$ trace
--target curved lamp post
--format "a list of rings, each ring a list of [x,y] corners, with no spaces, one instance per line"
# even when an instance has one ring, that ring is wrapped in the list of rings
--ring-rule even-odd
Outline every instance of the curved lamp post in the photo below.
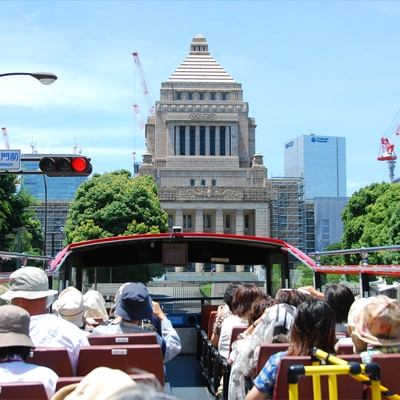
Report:
[[[31,76],[39,80],[42,84],[46,85],[50,85],[51,84],[56,80],[57,80],[57,76],[52,73],[48,72],[41,72],[29,73],[19,72],[15,72],[13,73],[8,73],[0,74],[0,77],[9,76],[22,75],[26,75]]]

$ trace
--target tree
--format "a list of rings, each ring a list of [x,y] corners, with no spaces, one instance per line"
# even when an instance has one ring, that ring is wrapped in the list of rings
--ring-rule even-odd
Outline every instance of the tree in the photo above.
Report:
[[[150,176],[137,177],[132,179],[129,171],[121,170],[110,173],[96,174],[89,180],[80,185],[70,206],[64,230],[68,244],[84,240],[142,233],[153,233],[166,232],[168,228],[168,215],[161,209],[161,204],[157,196],[158,189],[154,179]]]
[[[73,200],[70,205],[66,223],[64,229],[68,243],[94,239],[125,235],[166,232],[168,228],[168,215],[161,209],[161,204],[157,196],[158,189],[154,179],[150,176],[137,177],[132,179],[130,172],[125,170],[121,170],[110,173],[96,174],[89,180],[80,185]],[[147,265],[145,266],[138,266],[115,268],[111,271],[107,268],[98,268],[97,275],[97,282],[108,282],[111,275],[113,282],[124,282],[133,281],[146,283],[154,277],[161,277],[165,272],[165,267],[157,265]],[[94,282],[94,268],[87,268],[89,282]]]
[[[4,251],[9,251],[16,252],[18,248],[18,233],[17,228],[24,228],[20,230],[20,252],[24,252],[32,254],[41,254],[43,242],[43,237],[41,225],[33,207],[39,204],[39,201],[29,194],[27,190],[23,188],[18,190],[17,185],[16,175],[0,175],[0,249]],[[15,260],[8,263],[6,269],[15,268]]]

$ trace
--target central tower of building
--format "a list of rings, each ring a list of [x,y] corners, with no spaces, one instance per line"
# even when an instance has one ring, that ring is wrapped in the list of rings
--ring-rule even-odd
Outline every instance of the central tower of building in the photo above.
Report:
[[[197,34],[192,41],[189,54],[161,87],[160,100],[155,103],[155,117],[149,117],[146,126],[147,151],[143,156],[143,162],[139,170],[139,175],[152,175],[158,186],[158,193],[163,209],[169,214],[169,226],[182,226],[183,231],[227,233],[245,235],[270,236],[275,233],[270,223],[271,213],[271,205],[276,199],[271,199],[272,187],[267,178],[267,170],[263,163],[263,156],[255,151],[255,136],[256,126],[254,118],[249,117],[248,103],[243,100],[242,85],[236,82],[210,54],[207,41],[202,35]],[[297,181],[283,184],[291,186],[297,187]],[[299,207],[296,200],[296,221],[301,220],[297,216]]]

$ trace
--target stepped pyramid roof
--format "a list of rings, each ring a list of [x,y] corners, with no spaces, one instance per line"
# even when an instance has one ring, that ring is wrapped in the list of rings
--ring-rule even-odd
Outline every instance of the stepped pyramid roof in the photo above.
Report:
[[[167,83],[205,82],[210,83],[237,83],[215,60],[210,54],[208,50],[208,44],[205,38],[201,34],[197,34],[192,40],[190,52],[189,54],[167,81]]]

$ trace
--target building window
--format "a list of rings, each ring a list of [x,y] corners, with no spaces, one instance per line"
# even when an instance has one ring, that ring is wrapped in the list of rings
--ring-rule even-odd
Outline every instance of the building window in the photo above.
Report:
[[[192,179],[190,181],[190,186],[193,186],[191,187],[195,186],[195,181],[196,180]]]
[[[173,217],[172,215],[168,215],[168,227],[171,228],[172,228],[173,224]]]
[[[211,228],[211,215],[203,215],[203,228]]]
[[[188,100],[193,100],[193,93],[188,93]]]
[[[221,100],[228,100],[228,94],[226,93],[222,93],[221,96]]]
[[[201,186],[203,186],[204,188],[205,184],[206,184],[204,179],[202,180],[201,181]]]
[[[204,93],[199,93],[199,100],[204,100]]]
[[[245,214],[244,219],[244,224],[245,226],[244,225],[245,228],[249,228],[249,215]]]
[[[221,126],[220,129],[219,139],[220,141],[220,154],[221,156],[225,156],[226,154],[226,131],[224,126]]]
[[[176,94],[176,100],[181,100],[182,96],[183,95],[179,92],[177,93]]]
[[[186,138],[185,131],[185,126],[180,126],[179,129],[179,144],[180,142],[179,151],[179,155],[185,155]]]
[[[216,93],[210,93],[210,100],[216,100]]]
[[[204,126],[200,126],[200,155],[205,155],[205,147],[206,139],[205,128]]]
[[[210,127],[210,155],[216,156],[215,155],[215,127]]]
[[[191,215],[183,215],[183,228],[191,228],[192,226],[192,224],[191,219],[192,221]]]
[[[230,228],[230,215],[226,215],[225,218],[225,226],[226,228]]]
[[[196,148],[195,137],[195,126],[190,126],[190,155],[195,155]]]
[[[212,186],[216,186],[216,181],[214,178],[212,181]]]

